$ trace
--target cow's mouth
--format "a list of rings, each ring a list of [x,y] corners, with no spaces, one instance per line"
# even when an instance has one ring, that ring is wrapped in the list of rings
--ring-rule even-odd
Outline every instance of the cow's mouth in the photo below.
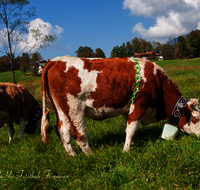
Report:
[[[36,130],[36,127],[35,126],[30,124],[26,124],[24,133],[31,134],[35,134]]]

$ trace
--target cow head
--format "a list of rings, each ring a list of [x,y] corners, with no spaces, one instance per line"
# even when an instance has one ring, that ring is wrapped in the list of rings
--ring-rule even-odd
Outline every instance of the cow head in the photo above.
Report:
[[[24,132],[28,134],[35,134],[36,130],[37,129],[40,133],[41,131],[41,124],[42,112],[42,108],[39,108],[33,120],[29,121],[28,122],[25,127],[25,131]],[[49,122],[50,118],[50,110],[48,109],[46,109],[46,116]]]
[[[178,127],[184,132],[188,133],[189,134],[196,134],[199,138],[200,136],[200,111],[198,105],[198,99],[190,99],[184,107],[179,109],[181,116]]]

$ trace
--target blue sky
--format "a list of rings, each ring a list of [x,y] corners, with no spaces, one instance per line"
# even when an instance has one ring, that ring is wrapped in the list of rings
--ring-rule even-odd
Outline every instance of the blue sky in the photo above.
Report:
[[[132,32],[132,27],[137,23],[137,19],[141,19],[137,16],[135,17],[130,15],[130,10],[123,10],[123,0],[103,0],[99,1],[93,0],[75,0],[71,1],[67,0],[60,3],[55,3],[55,0],[51,0],[46,3],[39,3],[44,1],[33,0],[31,4],[37,6],[37,17],[42,19],[45,22],[49,22],[53,26],[57,25],[63,28],[62,39],[61,39],[54,43],[51,47],[44,51],[40,51],[44,59],[51,58],[57,56],[63,56],[65,55],[76,56],[75,51],[81,46],[86,46],[90,47],[94,50],[97,48],[101,48],[107,56],[105,57],[110,57],[110,52],[115,45],[120,45],[124,42],[130,41],[134,36]],[[149,22],[153,23],[152,19],[146,19],[150,21]],[[150,23],[144,22],[148,25]]]
[[[170,37],[172,38],[186,34],[192,30],[200,27],[200,0],[117,0],[62,0],[64,1],[58,0],[30,0],[30,6],[36,6],[36,17],[32,19],[30,24],[34,26],[40,23],[49,25],[50,30],[43,32],[50,34],[56,34],[58,38],[51,46],[39,51],[44,59],[50,59],[54,57],[67,55],[76,56],[75,51],[81,46],[86,46],[90,47],[95,51],[96,48],[101,48],[108,58],[113,47],[117,45],[122,45],[123,42],[131,41],[135,37],[141,37],[149,41],[158,41],[162,43],[166,42]]]

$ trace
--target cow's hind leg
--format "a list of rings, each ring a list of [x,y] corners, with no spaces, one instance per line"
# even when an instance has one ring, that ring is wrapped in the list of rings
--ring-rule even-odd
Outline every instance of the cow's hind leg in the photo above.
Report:
[[[13,138],[15,131],[13,124],[13,122],[9,122],[8,124],[7,122],[7,127],[9,138],[9,144],[13,139]]]
[[[67,116],[62,112],[60,112],[59,115],[58,126],[58,130],[60,137],[62,143],[64,147],[66,152],[71,156],[75,156],[76,154],[71,144],[71,128],[69,120]]]
[[[76,133],[75,138],[73,139],[75,139],[77,143],[85,154],[87,155],[92,154],[92,150],[89,144],[86,131],[86,127],[85,124],[80,126],[76,128],[75,127]]]
[[[80,111],[82,112],[76,112],[76,114],[71,116],[71,135],[76,141],[79,146],[86,155],[88,155],[92,153],[92,151],[90,145],[89,146],[86,130],[85,120],[84,111]]]
[[[68,99],[70,107],[69,108],[69,116],[71,124],[71,136],[75,139],[77,143],[85,154],[87,155],[92,153],[92,151],[88,142],[87,133],[86,134],[85,116],[85,106],[83,102],[75,97],[68,94]]]

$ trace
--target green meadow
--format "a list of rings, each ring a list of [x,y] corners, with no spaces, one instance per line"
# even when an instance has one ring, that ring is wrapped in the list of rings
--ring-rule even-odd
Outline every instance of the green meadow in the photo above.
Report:
[[[33,135],[25,135],[23,139],[19,139],[19,127],[15,125],[15,134],[13,142],[9,145],[8,140],[7,128],[3,126],[0,130],[0,185],[1,189],[31,189],[51,189],[55,190],[60,189],[122,189],[124,190],[137,189],[173,190],[171,189],[189,190],[200,189],[200,139],[193,135],[187,135],[179,132],[175,140],[167,141],[160,139],[162,128],[166,121],[164,121],[144,127],[141,125],[132,142],[131,151],[126,153],[122,153],[125,140],[125,124],[124,118],[120,116],[102,121],[94,121],[86,118],[88,138],[94,154],[87,157],[80,149],[72,138],[72,143],[77,155],[73,158],[68,156],[65,152],[63,146],[55,132],[56,119],[54,114],[51,110],[50,131],[49,129],[50,141],[47,145],[42,144],[41,136],[38,131]],[[164,68],[170,79],[177,83],[182,94],[187,99],[200,97],[200,59],[195,59],[191,60],[180,60],[160,61],[156,63],[163,68]],[[18,82],[26,86],[35,97],[41,105],[41,92],[40,77],[35,77],[30,74],[24,76],[17,70],[18,78]],[[0,73],[0,81],[5,83],[5,77],[1,76],[6,73]]]

